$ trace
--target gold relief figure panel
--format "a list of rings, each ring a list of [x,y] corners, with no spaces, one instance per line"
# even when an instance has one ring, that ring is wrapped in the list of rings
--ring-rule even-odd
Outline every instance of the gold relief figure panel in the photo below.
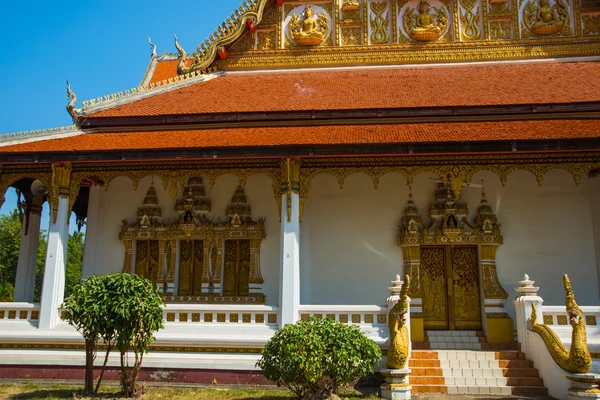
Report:
[[[258,41],[257,42],[257,50],[270,50],[275,49],[276,41],[276,31],[258,31],[257,34]]]
[[[583,35],[589,36],[590,35],[600,35],[600,14],[596,15],[585,15],[582,17],[583,31]],[[600,4],[599,7],[600,9]]]
[[[490,28],[491,38],[494,40],[511,40],[511,21],[490,21]]]
[[[572,35],[570,24],[570,12],[568,4],[563,0],[528,0],[524,5],[522,12],[522,19],[526,31],[522,31],[525,37],[532,35],[537,36],[547,36],[560,34],[563,35]]]
[[[431,42],[436,41],[441,38],[448,29],[449,21],[449,17],[448,12],[445,6],[441,4],[437,7],[432,6],[428,1],[422,0],[415,9],[408,6],[401,10],[402,22],[404,33],[413,40],[421,42]]]
[[[287,39],[298,46],[305,47],[318,46],[322,44],[328,44],[332,41],[330,24],[331,18],[332,4],[323,3],[319,6],[310,4],[304,5],[300,5],[291,9],[286,15],[286,19],[284,23],[284,29]],[[329,13],[325,10],[329,8]]]
[[[353,28],[342,28],[342,45],[346,46],[361,45],[362,28],[358,27]]]

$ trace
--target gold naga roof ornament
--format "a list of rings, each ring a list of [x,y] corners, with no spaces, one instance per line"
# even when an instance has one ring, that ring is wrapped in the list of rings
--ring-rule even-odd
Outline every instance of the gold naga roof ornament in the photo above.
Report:
[[[539,0],[539,4],[537,0],[529,0],[523,10],[524,23],[528,30],[535,35],[542,36],[554,35],[560,33],[564,28],[568,26],[570,22],[569,13],[569,9],[563,0],[553,0],[552,6],[549,0]]]
[[[218,55],[219,49],[232,43],[240,37],[245,30],[246,26],[250,26],[252,29],[261,22],[265,5],[268,0],[244,0],[244,2],[211,34],[197,48],[195,52],[191,54],[189,59],[187,54],[179,44],[175,35],[175,45],[178,51],[178,57],[179,61],[177,70],[180,75],[196,71],[211,72],[207,70]]]
[[[537,323],[537,311],[535,304],[531,304],[533,308],[531,318],[532,325],[531,330],[539,334],[543,340],[557,365],[567,372],[574,373],[589,373],[591,369],[592,359],[587,344],[586,327],[586,323],[584,315],[581,309],[576,302],[568,275],[564,275],[563,279],[566,296],[566,308],[569,318],[569,322],[573,329],[570,349],[567,349],[553,329],[545,325]]]
[[[67,87],[67,93],[69,101],[68,104],[66,108],[68,112],[71,116],[73,121],[77,127],[79,127],[78,120],[79,116],[82,112],[81,109],[76,109],[75,105],[77,101],[77,97],[75,93],[71,90],[70,82],[68,80],[66,81]]]
[[[446,31],[448,27],[448,12],[444,7],[440,6],[439,8],[433,7],[426,1],[422,0],[415,9],[407,8],[403,16],[403,21],[404,29],[411,39],[422,42],[429,42],[438,40]]]
[[[299,46],[318,46],[326,39],[329,33],[329,18],[324,10],[320,13],[316,13],[312,7],[308,4],[303,13],[294,14],[288,24],[288,33],[291,39]],[[318,18],[314,19],[316,15]]]

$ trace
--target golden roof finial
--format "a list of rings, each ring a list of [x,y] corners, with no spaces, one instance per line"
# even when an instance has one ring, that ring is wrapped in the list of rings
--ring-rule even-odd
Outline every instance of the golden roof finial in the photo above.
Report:
[[[156,52],[156,45],[152,43],[150,36],[148,36],[148,42],[151,47],[151,51],[152,57],[156,57],[157,53]]]

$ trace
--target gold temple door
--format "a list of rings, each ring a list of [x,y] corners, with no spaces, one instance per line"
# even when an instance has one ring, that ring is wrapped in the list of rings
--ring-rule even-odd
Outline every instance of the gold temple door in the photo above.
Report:
[[[463,329],[476,330],[481,329],[481,307],[478,272],[478,252],[476,246],[424,246],[420,249],[423,292],[423,316],[425,329]]]
[[[159,269],[160,255],[159,242],[155,240],[143,241],[136,241],[136,256],[135,271],[136,275],[147,278],[152,281],[153,287],[156,287]]]
[[[204,260],[204,244],[202,240],[182,240],[180,243],[180,258],[179,269],[178,290],[179,296],[189,296],[201,294],[202,286],[202,276]]]
[[[249,292],[250,269],[251,251],[250,240],[225,240],[225,247],[224,285],[224,296],[247,296]]]

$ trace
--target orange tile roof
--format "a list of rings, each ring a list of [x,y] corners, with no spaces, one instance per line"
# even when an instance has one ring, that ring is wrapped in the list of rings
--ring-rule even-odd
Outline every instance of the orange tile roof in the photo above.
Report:
[[[453,142],[550,139],[587,139],[600,137],[600,120],[542,120],[534,121],[478,122],[452,123],[437,123],[382,125],[283,127],[240,128],[116,133],[92,133],[60,139],[44,140],[4,147],[0,147],[0,153],[59,152],[128,150],[142,150],[241,147],[301,145],[378,144],[438,142]]]
[[[149,84],[159,82],[166,79],[173,78],[177,76],[177,70],[178,60],[161,60],[163,61],[158,61],[153,74],[150,79]]]
[[[397,68],[326,70],[313,71],[299,70],[292,72],[279,71],[227,74],[211,80],[176,89],[144,99],[97,112],[93,117],[148,116],[236,112],[261,112],[315,110],[341,110],[364,109],[533,104],[587,102],[600,100],[600,62],[582,62],[576,63],[560,62],[532,63],[525,63]]]

